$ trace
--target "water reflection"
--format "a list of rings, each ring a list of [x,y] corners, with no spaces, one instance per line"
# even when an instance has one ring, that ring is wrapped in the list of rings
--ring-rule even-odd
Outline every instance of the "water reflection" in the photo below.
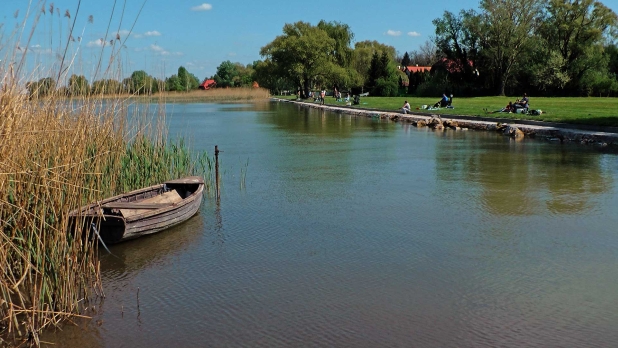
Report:
[[[101,271],[104,278],[114,282],[130,280],[130,277],[138,274],[142,268],[162,266],[171,261],[174,255],[184,252],[198,241],[204,235],[200,232],[204,230],[204,216],[198,213],[185,222],[170,229],[162,232],[123,243],[118,244],[110,247],[111,254],[104,253],[101,257]]]
[[[595,209],[596,195],[613,190],[613,178],[601,165],[603,157],[590,148],[576,145],[558,144],[548,144],[538,140],[526,139],[519,141],[492,133],[468,132],[461,133],[447,132],[445,136],[450,137],[449,141],[436,142],[436,168],[439,179],[446,183],[464,183],[480,190],[480,194],[476,197],[480,202],[479,206],[493,214],[502,215],[534,215],[583,213]]]
[[[275,111],[266,117],[260,118],[260,121],[270,123],[275,125],[279,128],[294,133],[311,134],[345,139],[350,137],[355,133],[361,133],[366,131],[379,132],[385,136],[394,136],[394,129],[393,124],[387,121],[379,120],[369,121],[364,117],[355,117],[347,114],[335,113],[322,109],[301,107],[300,105],[292,105],[279,103],[271,106]]]

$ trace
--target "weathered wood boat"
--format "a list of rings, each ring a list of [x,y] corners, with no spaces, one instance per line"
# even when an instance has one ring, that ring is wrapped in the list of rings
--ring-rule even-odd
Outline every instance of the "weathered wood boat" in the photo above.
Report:
[[[72,226],[80,226],[94,235],[98,234],[105,244],[116,243],[150,234],[155,233],[186,221],[197,212],[201,204],[203,194],[204,182],[202,177],[193,176],[169,181],[164,183],[133,191],[106,199],[102,201],[85,206],[69,214]]]

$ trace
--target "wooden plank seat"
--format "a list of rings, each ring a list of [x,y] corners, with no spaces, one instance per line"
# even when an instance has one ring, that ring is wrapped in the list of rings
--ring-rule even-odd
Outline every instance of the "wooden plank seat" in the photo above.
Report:
[[[102,206],[103,208],[116,209],[157,209],[171,205],[175,203],[153,203],[131,202],[112,202],[106,204]]]
[[[125,218],[143,213],[147,210],[152,210],[159,209],[170,206],[174,204],[182,201],[182,198],[175,189],[156,196],[135,202],[111,202],[103,205],[104,208],[119,209],[121,213]]]

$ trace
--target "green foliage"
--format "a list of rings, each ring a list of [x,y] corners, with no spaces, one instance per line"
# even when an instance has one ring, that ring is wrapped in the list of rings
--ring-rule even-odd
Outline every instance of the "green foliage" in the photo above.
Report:
[[[269,60],[262,61],[258,60],[251,65],[254,69],[254,80],[258,82],[259,86],[270,90],[274,94],[280,95],[282,90],[289,90],[295,88],[294,83],[285,77],[277,76],[276,71],[277,67]]]
[[[119,81],[112,79],[105,79],[101,80],[93,81],[92,88],[92,93],[98,95],[110,95],[119,94],[125,92],[124,86]]]
[[[129,78],[124,79],[123,82],[124,87],[129,93],[138,94],[150,94],[159,92],[160,88],[164,84],[149,75],[143,70],[134,71]]]
[[[199,81],[197,77],[189,72],[183,66],[179,66],[177,75],[173,75],[166,79],[164,83],[165,86],[165,90],[170,91],[186,92],[197,89],[199,85]]]
[[[609,29],[618,27],[618,16],[610,9],[599,2],[591,0],[576,1],[550,0],[545,7],[547,15],[539,30],[539,34],[543,41],[543,47],[550,52],[549,56],[561,55],[563,64],[560,69],[568,78],[567,89],[583,91],[586,95],[593,84],[591,81],[596,80],[607,71],[608,60],[603,57],[604,34],[610,34]]]
[[[326,22],[323,20],[318,23],[318,28],[323,30],[327,33],[329,37],[335,40],[334,50],[329,54],[334,57],[334,61],[341,67],[348,67],[351,63],[353,51],[350,46],[354,36],[349,26],[336,21],[330,22]]]
[[[36,98],[48,96],[55,92],[56,88],[56,81],[50,77],[46,77],[48,78],[43,78],[35,82],[28,82],[26,85],[30,98]]]
[[[254,79],[255,71],[250,63],[246,66],[240,63],[235,63],[237,74],[233,79],[233,85],[236,87],[251,87],[253,83]]]
[[[397,96],[399,88],[397,82],[387,76],[388,77],[381,77],[376,80],[374,90],[373,88],[374,95],[390,97]]]
[[[356,86],[375,86],[375,81],[377,78],[377,73],[371,69],[374,54],[377,53],[379,59],[383,52],[387,52],[389,56],[394,61],[396,56],[396,51],[394,47],[383,44],[376,41],[362,41],[356,43],[354,48],[352,62],[351,66],[354,71],[358,79]]]
[[[73,74],[69,79],[68,88],[68,92],[70,96],[84,96],[90,93],[90,87],[87,79],[82,75],[77,75]]]
[[[217,68],[216,73],[213,78],[216,82],[218,87],[234,87],[234,80],[238,75],[238,71],[237,66],[233,63],[228,60],[221,63]]]
[[[409,66],[410,64],[410,57],[408,53],[409,52],[405,52],[403,57],[401,61],[401,65],[402,67]]]
[[[304,97],[315,83],[321,88],[335,84],[357,79],[356,74],[346,70],[348,65],[349,54],[349,44],[353,36],[348,26],[335,22],[327,23],[322,21],[317,27],[305,22],[297,22],[293,24],[286,24],[283,29],[283,33],[261,49],[260,54],[272,63],[272,72],[278,77],[291,82],[297,87],[302,87]]]

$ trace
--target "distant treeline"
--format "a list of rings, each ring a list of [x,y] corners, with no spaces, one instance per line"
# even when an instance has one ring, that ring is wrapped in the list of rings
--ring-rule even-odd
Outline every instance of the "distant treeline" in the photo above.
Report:
[[[282,34],[259,50],[263,59],[247,65],[225,61],[220,64],[215,75],[208,78],[216,81],[218,87],[261,86],[278,95],[285,90],[299,91],[302,97],[308,96],[310,90],[337,89],[355,94],[365,92],[379,96],[413,95],[420,96],[438,96],[444,93],[462,96],[533,94],[539,96],[618,96],[618,15],[600,2],[592,0],[481,0],[478,9],[462,10],[457,15],[446,10],[441,18],[434,19],[435,35],[433,41],[427,41],[418,49],[398,55],[394,47],[374,41],[356,42],[352,48],[354,34],[346,23],[320,21],[316,26],[302,21],[284,25]],[[54,79],[48,78],[27,84],[32,96],[41,96],[56,90],[67,95],[131,93],[136,94],[150,94],[162,91],[190,91],[198,88],[200,80],[181,66],[178,73],[163,80],[152,77],[144,71],[136,71],[122,81],[100,80],[89,85],[85,77],[72,75],[66,86],[57,88]],[[429,67],[416,72],[405,72],[407,66]]]
[[[300,89],[303,96],[313,89],[329,89],[337,87],[341,90],[368,91],[374,95],[392,96],[406,94],[433,96],[447,92],[462,96],[520,94],[524,92],[548,96],[618,96],[618,21],[616,13],[600,2],[591,0],[482,0],[477,10],[463,10],[456,14],[446,11],[441,18],[434,19],[435,39],[427,42],[417,50],[397,57],[393,47],[370,41],[363,41],[351,46],[354,35],[347,24],[321,21],[316,26],[303,22],[285,25],[282,34],[261,49],[261,55],[266,58],[256,66],[260,85],[274,90],[285,89]],[[406,74],[397,66],[430,66],[432,71]],[[260,70],[269,72],[260,74]]]
[[[166,91],[186,92],[197,90],[201,81],[193,74],[189,72],[182,66],[178,68],[178,73],[164,79],[155,78],[143,70],[135,71],[128,77],[122,80],[108,79],[101,79],[90,83],[84,75],[71,75],[65,86],[59,86],[56,80],[50,76],[36,81],[25,84],[31,98],[48,96],[52,94],[71,97],[94,95],[108,95],[125,94],[148,95]],[[251,65],[243,66],[242,64],[225,61],[217,69],[217,74],[204,80],[211,78],[217,82],[217,87],[252,87],[257,78]]]

